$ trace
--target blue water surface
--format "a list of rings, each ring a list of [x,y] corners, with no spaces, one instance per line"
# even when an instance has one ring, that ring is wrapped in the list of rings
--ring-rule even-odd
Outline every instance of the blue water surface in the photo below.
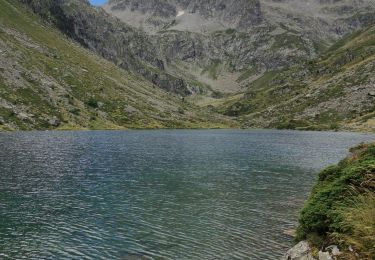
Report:
[[[320,169],[330,164],[336,163],[346,155],[348,148],[360,142],[374,140],[374,135],[347,133],[278,131],[272,130],[162,130],[158,131],[42,132],[0,133],[0,259],[203,259],[278,259],[292,244],[292,238],[286,235],[286,231],[296,226],[298,213],[314,182]]]

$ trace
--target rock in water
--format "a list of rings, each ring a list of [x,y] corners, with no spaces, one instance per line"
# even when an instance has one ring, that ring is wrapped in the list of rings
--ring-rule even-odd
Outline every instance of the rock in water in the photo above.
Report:
[[[282,259],[285,260],[316,260],[312,255],[310,246],[309,245],[306,241],[301,241],[287,252],[283,257]]]

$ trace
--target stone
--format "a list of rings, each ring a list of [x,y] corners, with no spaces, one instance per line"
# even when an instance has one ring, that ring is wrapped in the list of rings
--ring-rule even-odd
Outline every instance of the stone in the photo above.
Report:
[[[372,91],[368,93],[369,96],[374,97],[375,97],[375,91]]]
[[[124,112],[128,114],[134,114],[138,112],[139,111],[135,108],[129,105],[124,108]]]
[[[319,260],[333,260],[333,259],[329,253],[330,252],[327,252],[319,251],[318,256],[319,256]]]
[[[51,126],[56,127],[60,126],[61,122],[60,120],[55,117],[52,118],[51,118],[48,120],[48,124]]]
[[[100,109],[104,107],[104,103],[102,102],[97,102],[98,108]]]
[[[330,251],[332,256],[337,256],[341,254],[340,250],[339,250],[338,246],[334,245],[330,245],[332,246],[329,246],[325,249]]]
[[[25,121],[29,119],[29,118],[28,114],[21,112],[18,114],[18,118],[23,121]]]
[[[314,260],[316,259],[312,256],[311,249],[307,241],[301,241],[287,252],[283,257],[282,259],[285,260]]]

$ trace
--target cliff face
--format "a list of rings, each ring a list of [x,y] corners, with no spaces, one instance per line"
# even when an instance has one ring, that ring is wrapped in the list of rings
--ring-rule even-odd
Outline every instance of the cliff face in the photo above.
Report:
[[[169,74],[164,70],[163,57],[159,56],[156,47],[152,44],[147,35],[124,24],[110,16],[100,9],[94,8],[85,0],[76,0],[38,1],[24,0],[34,11],[53,23],[64,33],[84,46],[124,69],[132,71],[144,77],[154,84],[167,91],[185,96],[193,93],[195,89],[191,88],[180,78],[175,77]]]
[[[339,35],[348,32],[348,30],[358,27],[362,23],[367,23],[370,18],[365,16],[375,9],[370,0],[359,1],[359,0],[352,1],[348,0],[334,1],[309,0],[305,1],[291,0],[214,0],[205,1],[193,0],[153,0],[147,1],[125,0],[110,0],[104,7],[107,11],[114,14],[128,23],[130,23],[136,27],[149,25],[156,27],[153,29],[164,29],[170,22],[181,24],[178,28],[182,31],[191,31],[188,24],[192,25],[195,21],[189,21],[181,18],[198,18],[200,29],[204,27],[205,23],[212,23],[221,24],[222,28],[230,28],[245,31],[251,30],[252,27],[260,25],[279,25],[282,23],[287,26],[303,29],[313,30],[317,33],[329,33]],[[138,18],[131,20],[126,18],[126,14],[131,16],[133,12],[132,18]],[[164,24],[164,28],[159,27]],[[158,19],[159,23],[155,23]],[[215,30],[213,27],[211,32]]]
[[[260,2],[255,0],[228,0],[230,1],[216,0],[201,1],[199,0],[177,0],[173,1],[159,0],[144,1],[128,0],[110,0],[106,9],[110,11],[114,11],[121,16],[121,12],[126,11],[137,13],[142,16],[152,18],[148,21],[152,26],[153,22],[153,18],[159,19],[161,23],[167,24],[177,17],[190,14],[196,14],[196,16],[207,20],[212,19],[226,27],[232,27],[246,30],[250,27],[261,23],[262,19],[261,15]]]

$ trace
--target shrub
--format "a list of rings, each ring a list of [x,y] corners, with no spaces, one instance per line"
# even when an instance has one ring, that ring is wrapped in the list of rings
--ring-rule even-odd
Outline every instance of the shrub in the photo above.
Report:
[[[78,108],[74,108],[70,110],[70,114],[71,113],[75,115],[80,115],[81,110]]]
[[[95,98],[91,97],[86,103],[89,107],[96,108],[98,108],[98,102]]]
[[[323,170],[319,175],[318,182],[313,188],[312,193],[301,212],[299,220],[299,226],[297,230],[297,240],[302,240],[307,239],[312,244],[317,247],[321,247],[331,243],[347,243],[356,246],[357,250],[361,251],[365,254],[373,253],[374,247],[375,214],[372,215],[375,211],[375,144],[366,145],[363,144],[350,150],[352,155],[345,159],[335,166],[331,166]],[[369,231],[368,235],[363,235]]]
[[[183,108],[179,107],[178,109],[178,113],[181,114],[185,114],[185,112]]]
[[[335,131],[339,130],[340,127],[338,123],[331,123],[329,127],[330,130],[335,130]]]

